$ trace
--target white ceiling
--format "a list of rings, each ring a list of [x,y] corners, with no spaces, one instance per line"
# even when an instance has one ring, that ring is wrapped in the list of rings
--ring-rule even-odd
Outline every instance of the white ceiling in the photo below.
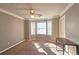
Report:
[[[15,13],[15,14],[20,16],[24,18],[28,18],[27,11],[27,9],[32,8],[36,10],[36,13],[42,14],[43,15],[42,18],[48,18],[49,19],[55,16],[60,14],[68,4],[66,3],[2,3],[1,5],[0,3],[0,8],[2,8],[13,13]]]

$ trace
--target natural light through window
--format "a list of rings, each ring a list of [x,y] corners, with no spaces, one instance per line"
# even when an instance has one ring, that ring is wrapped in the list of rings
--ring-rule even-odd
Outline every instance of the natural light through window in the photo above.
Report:
[[[31,35],[35,35],[35,22],[31,22]]]
[[[38,43],[34,43],[34,44],[36,48],[40,48],[40,45]]]
[[[44,44],[46,47],[53,48],[51,47],[55,48],[57,46],[51,43],[46,43]]]
[[[31,24],[31,35],[36,35],[34,34],[39,35],[52,35],[52,21],[50,20],[48,21],[32,21]]]
[[[62,55],[63,54],[62,51],[57,51],[56,49],[56,45],[52,43],[45,43],[44,45],[47,47],[53,52],[58,55]],[[59,45],[58,48],[60,48]]]
[[[48,33],[48,35],[51,35],[52,33],[52,22],[51,21],[47,21]]]
[[[39,48],[38,51],[43,53],[47,55],[48,54],[43,48]]]
[[[40,47],[39,43],[34,43],[34,45],[37,49],[37,51],[43,53],[47,55],[47,53],[44,49]]]
[[[37,25],[37,34],[42,34],[46,35],[46,22],[38,22]]]

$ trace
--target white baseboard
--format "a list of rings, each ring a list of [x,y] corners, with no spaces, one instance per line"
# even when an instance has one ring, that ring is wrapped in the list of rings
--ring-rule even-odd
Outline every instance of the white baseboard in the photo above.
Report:
[[[0,54],[6,51],[19,44],[23,42],[24,40],[21,41],[5,49],[1,51],[0,50]]]

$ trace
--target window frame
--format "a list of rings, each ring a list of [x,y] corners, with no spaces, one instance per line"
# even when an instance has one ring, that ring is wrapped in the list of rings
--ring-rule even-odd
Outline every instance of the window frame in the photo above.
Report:
[[[32,23],[31,22],[35,22],[35,34],[34,35],[46,35],[51,36],[52,34],[52,20],[40,20],[36,21],[30,21],[30,24]],[[46,24],[46,34],[37,34],[37,23],[41,23],[39,22],[45,22]],[[48,23],[46,22],[51,21],[51,35],[48,34]],[[32,35],[34,34],[31,34],[31,31],[30,34]],[[31,25],[30,27],[31,30]]]

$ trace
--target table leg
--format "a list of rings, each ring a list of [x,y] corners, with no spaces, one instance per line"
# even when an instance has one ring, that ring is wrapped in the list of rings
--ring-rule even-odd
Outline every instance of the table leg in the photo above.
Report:
[[[65,45],[63,45],[63,54],[64,56],[65,46]]]

